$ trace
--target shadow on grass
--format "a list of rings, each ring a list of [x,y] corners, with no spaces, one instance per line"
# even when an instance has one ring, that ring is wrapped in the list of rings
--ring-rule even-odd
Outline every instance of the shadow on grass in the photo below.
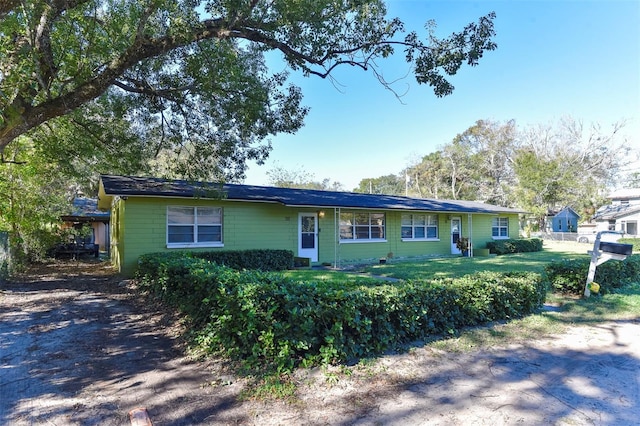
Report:
[[[400,260],[381,265],[373,265],[362,268],[366,272],[373,275],[391,277],[401,279],[417,279],[450,278],[457,277],[481,271],[500,272],[514,272],[512,271],[542,273],[546,265],[553,261],[564,259],[587,257],[587,255],[573,252],[542,251],[531,253],[523,253],[486,257],[447,257],[416,260]]]
[[[592,324],[607,321],[630,318],[636,318],[640,317],[640,283],[634,283],[617,290],[616,293],[608,294],[603,296],[597,295],[586,298],[565,298],[558,312],[551,312],[547,313],[552,320],[567,324]]]

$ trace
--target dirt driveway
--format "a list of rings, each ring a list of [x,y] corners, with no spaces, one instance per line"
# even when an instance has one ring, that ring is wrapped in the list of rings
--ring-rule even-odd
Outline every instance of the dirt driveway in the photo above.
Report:
[[[340,425],[572,424],[619,425],[640,424],[640,319],[571,328],[563,335],[526,344],[461,354],[419,348],[355,366],[297,371],[294,378],[300,392],[289,401],[263,399],[257,401],[241,397],[245,382],[214,361],[196,362],[185,356],[177,334],[181,331],[176,318],[145,302],[130,284],[113,275],[104,264],[55,264],[0,288],[0,425],[129,425],[128,411],[145,406],[154,425],[277,425],[281,424]]]

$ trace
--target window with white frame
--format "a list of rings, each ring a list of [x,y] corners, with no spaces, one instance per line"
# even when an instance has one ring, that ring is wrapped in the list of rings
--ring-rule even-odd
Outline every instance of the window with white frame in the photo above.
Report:
[[[508,226],[509,221],[507,217],[497,217],[492,219],[492,238],[508,238],[509,235]]]
[[[356,212],[340,213],[340,241],[351,241],[382,240],[385,238],[385,213]]]
[[[171,206],[167,208],[167,243],[169,247],[177,247],[198,245],[203,246],[222,245],[222,208],[216,207],[199,207]]]
[[[438,217],[434,214],[403,214],[401,218],[401,235],[402,239],[416,239],[414,240],[434,239],[438,239]]]

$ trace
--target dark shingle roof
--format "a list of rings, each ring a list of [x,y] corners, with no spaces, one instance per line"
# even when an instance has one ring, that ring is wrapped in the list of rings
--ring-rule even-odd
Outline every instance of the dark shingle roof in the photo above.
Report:
[[[412,210],[467,213],[524,213],[524,211],[471,201],[425,199],[385,195],[284,188],[231,184],[221,184],[202,182],[191,182],[183,180],[168,180],[156,178],[104,175],[100,179],[106,196],[144,196],[194,198],[223,198],[229,200],[279,203],[288,206],[303,206],[332,208],[336,207],[347,208],[398,210]]]
[[[98,209],[98,200],[96,199],[81,197],[76,197],[73,201],[71,212],[66,215],[62,215],[61,218],[66,221],[109,221],[110,213]]]

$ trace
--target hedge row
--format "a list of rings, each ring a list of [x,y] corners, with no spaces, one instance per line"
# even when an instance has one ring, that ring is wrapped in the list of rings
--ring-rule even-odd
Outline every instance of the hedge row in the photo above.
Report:
[[[487,242],[486,246],[490,251],[490,253],[500,255],[507,254],[542,251],[543,245],[543,239],[533,238],[531,239],[510,239]]]
[[[203,259],[238,270],[246,269],[268,271],[280,271],[292,268],[294,264],[294,256],[292,251],[288,250],[264,249],[254,249],[250,250],[200,251],[194,251],[162,252],[142,255],[139,260],[139,270],[146,268],[150,268],[157,269],[162,262],[178,258],[192,258]]]
[[[622,238],[617,241],[619,243],[628,244],[632,244],[633,246],[633,252],[640,252],[640,238]]]
[[[581,295],[583,294],[590,263],[590,259],[586,258],[581,259],[565,260],[552,262],[545,267],[545,273],[548,281],[551,285],[553,290],[560,293]],[[611,260],[597,266],[594,281],[600,285],[600,293],[603,294],[611,293],[629,283],[634,282],[640,282],[640,255],[633,255],[628,257],[623,261]]]
[[[199,345],[209,351],[220,352],[254,366],[267,364],[286,371],[300,364],[334,363],[377,354],[405,343],[432,335],[449,334],[460,328],[490,321],[517,317],[536,311],[544,301],[546,286],[539,274],[525,273],[480,273],[461,278],[372,285],[357,285],[344,282],[318,282],[300,283],[289,280],[279,274],[254,271],[238,271],[211,263],[203,259],[183,258],[163,259],[161,263],[146,257],[141,264],[139,275],[140,284],[189,316]]]

